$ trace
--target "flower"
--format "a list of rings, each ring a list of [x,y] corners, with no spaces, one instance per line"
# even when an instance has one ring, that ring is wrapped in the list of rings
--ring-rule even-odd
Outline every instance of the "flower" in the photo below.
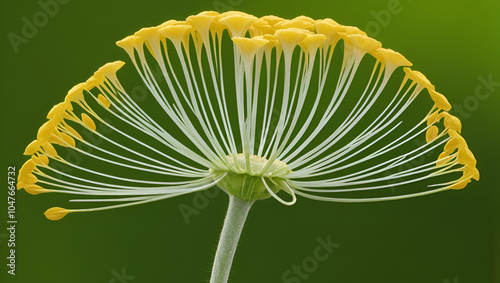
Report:
[[[215,185],[246,202],[272,197],[286,205],[295,204],[297,195],[316,200],[339,202],[364,202],[404,199],[452,189],[463,189],[472,179],[480,180],[475,158],[461,135],[461,124],[458,118],[449,113],[451,106],[447,100],[423,74],[409,68],[412,64],[400,53],[382,47],[380,43],[356,27],[341,25],[331,19],[316,20],[303,16],[288,20],[273,16],[256,17],[245,13],[232,11],[227,13],[204,12],[181,21],[171,20],[154,27],[144,28],[116,43],[127,53],[155,104],[138,102],[118,78],[117,73],[126,63],[117,61],[103,65],[88,80],[73,87],[63,101],[51,109],[35,140],[28,145],[24,154],[32,156],[20,169],[18,188],[33,194],[55,192],[88,197],[74,201],[118,203],[90,208],[68,209],[57,207],[49,208],[45,214],[48,219],[59,220],[69,213],[104,210],[151,202],[207,189]],[[440,180],[416,192],[407,192],[409,183]],[[440,148],[444,150],[437,158],[415,165],[416,161],[429,156]],[[426,102],[433,103],[426,115],[421,109]],[[388,195],[386,188],[396,188],[397,195]],[[426,143],[418,144],[415,139],[425,137]],[[364,67],[372,68],[370,73],[362,72]]]

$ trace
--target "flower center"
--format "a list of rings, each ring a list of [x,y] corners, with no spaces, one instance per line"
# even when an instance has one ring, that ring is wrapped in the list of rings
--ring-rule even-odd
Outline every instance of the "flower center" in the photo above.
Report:
[[[285,176],[291,172],[286,163],[276,160],[269,164],[267,159],[259,156],[250,155],[248,162],[244,154],[238,154],[235,159],[231,154],[226,157],[231,166],[241,171],[238,173],[230,171],[224,172],[211,169],[214,176],[218,176],[222,173],[227,174],[218,182],[218,186],[230,194],[246,201],[252,201],[271,197],[271,192],[276,193],[283,189],[286,190]]]

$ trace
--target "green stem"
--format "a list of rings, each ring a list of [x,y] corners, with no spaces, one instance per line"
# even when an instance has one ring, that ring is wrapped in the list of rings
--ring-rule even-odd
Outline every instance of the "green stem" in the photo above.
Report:
[[[210,283],[226,283],[228,279],[232,263],[238,242],[246,219],[249,211],[254,201],[247,202],[229,194],[229,205],[228,209],[215,257]]]

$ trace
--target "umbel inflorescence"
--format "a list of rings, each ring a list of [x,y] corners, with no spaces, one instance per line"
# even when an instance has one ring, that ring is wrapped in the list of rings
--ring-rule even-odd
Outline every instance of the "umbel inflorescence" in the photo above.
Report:
[[[109,63],[98,69],[88,80],[73,87],[62,102],[54,106],[47,115],[48,121],[40,127],[36,139],[28,145],[24,154],[32,156],[20,169],[18,188],[33,194],[55,192],[83,196],[78,200],[100,203],[90,208],[68,209],[57,207],[48,209],[45,214],[51,220],[60,219],[70,212],[95,211],[151,202],[207,189],[217,185],[231,195],[248,202],[272,197],[287,205],[295,203],[296,195],[317,200],[341,202],[360,202],[402,199],[452,189],[462,189],[473,179],[480,179],[475,159],[461,135],[461,121],[447,112],[452,108],[447,100],[422,73],[409,68],[412,64],[399,53],[382,47],[380,43],[356,27],[341,25],[331,19],[316,20],[303,16],[288,20],[273,16],[258,17],[235,11],[223,13],[204,12],[181,21],[171,20],[154,27],[144,28],[116,43],[128,54],[151,98],[157,101],[155,110],[134,98],[118,78],[117,72],[125,64],[120,61]],[[431,105],[428,111],[413,102],[424,95]],[[416,181],[422,183],[420,192],[408,192],[408,186]],[[76,153],[89,163],[74,162],[70,157]],[[427,143],[418,144],[413,141],[423,136]],[[443,152],[436,158],[428,159],[433,152]],[[415,166],[413,160],[430,159]],[[370,72],[359,71],[364,66],[370,67]],[[409,112],[414,119],[403,118]],[[388,87],[390,82],[399,87]]]

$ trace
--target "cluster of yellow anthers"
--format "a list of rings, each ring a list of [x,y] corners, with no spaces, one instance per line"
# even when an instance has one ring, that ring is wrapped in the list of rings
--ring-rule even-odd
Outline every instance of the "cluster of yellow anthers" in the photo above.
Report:
[[[94,113],[85,102],[84,96],[84,92],[90,90],[98,85],[104,84],[105,78],[112,80],[116,79],[116,73],[124,64],[124,62],[118,61],[105,65],[95,72],[93,76],[84,83],[80,83],[74,86],[68,93],[64,101],[54,106],[47,115],[48,121],[43,124],[39,129],[37,135],[37,139],[31,142],[26,148],[24,154],[31,155],[31,159],[25,162],[19,172],[17,187],[19,189],[24,189],[29,193],[34,195],[51,191],[36,184],[38,180],[34,173],[43,174],[36,166],[45,167],[49,165],[49,158],[64,162],[68,162],[59,157],[54,145],[66,147],[76,147],[75,139],[79,141],[83,141],[82,136],[65,121],[71,121],[79,124],[92,131],[96,131],[96,125],[93,119],[87,113],[82,113],[80,118],[73,111],[73,102],[92,113]],[[102,106],[108,108],[110,107],[110,102],[100,93],[98,99]],[[55,211],[60,211],[57,207]]]
[[[431,97],[435,103],[433,110],[435,111],[428,115],[427,121],[428,127],[426,134],[426,141],[429,142],[436,139],[440,135],[447,134],[450,138],[444,146],[444,151],[440,154],[436,163],[437,167],[444,167],[457,164],[463,165],[458,170],[463,172],[463,175],[456,181],[449,185],[449,189],[463,189],[472,179],[479,180],[479,172],[476,167],[477,162],[474,156],[468,147],[464,138],[460,135],[461,129],[461,123],[458,118],[448,113],[451,107],[447,100],[442,94],[435,91],[435,87],[424,77],[420,74],[425,80],[425,83]],[[443,118],[445,129],[441,134],[436,126],[432,125]]]
[[[33,194],[55,191],[38,185],[36,175],[51,178],[37,167],[49,168],[49,159],[68,164],[66,160],[60,157],[53,145],[75,148],[75,141],[86,143],[78,132],[66,122],[71,121],[97,134],[95,120],[105,123],[84,100],[89,95],[105,108],[117,108],[123,116],[148,135],[165,141],[165,145],[198,164],[206,171],[182,165],[167,167],[166,172],[194,177],[199,176],[204,182],[192,182],[185,188],[190,190],[206,188],[221,181],[219,185],[242,174],[260,178],[263,190],[285,204],[294,203],[296,194],[313,199],[329,201],[376,201],[411,197],[449,189],[462,189],[472,179],[479,179],[476,161],[460,134],[461,122],[449,113],[451,106],[422,73],[410,69],[411,63],[399,53],[382,47],[381,43],[355,27],[341,25],[331,19],[316,20],[303,16],[289,20],[274,16],[256,17],[245,13],[232,11],[227,13],[204,12],[181,21],[170,20],[158,26],[143,29],[116,43],[127,52],[143,81],[169,117],[194,144],[190,147],[180,142],[157,124],[132,101],[117,79],[116,72],[125,64],[120,61],[106,64],[84,83],[78,84],[70,90],[64,102],[54,106],[47,116],[49,120],[41,126],[36,139],[26,149],[25,154],[32,156],[20,170],[18,188]],[[351,158],[385,136],[388,128],[425,88],[435,104],[422,121],[411,130],[386,146],[353,162]],[[462,178],[441,184],[437,190],[399,196],[359,199],[329,198],[308,193],[350,192],[384,188],[460,171],[464,172]],[[344,99],[362,58],[369,53],[376,62],[365,91],[352,111],[340,126],[316,144],[310,143],[329,128],[325,127]],[[394,99],[372,124],[344,146],[335,151],[334,145],[362,119],[380,95],[394,71],[402,66],[406,74]],[[416,136],[413,131],[425,123],[426,141],[434,147],[423,146],[406,154],[394,157],[374,167],[336,178],[318,178],[383,155]],[[368,180],[362,180],[403,164],[446,142],[444,151],[432,168],[425,164],[416,168]],[[235,75],[236,89],[228,90],[224,79],[222,43],[226,31],[233,42],[234,68],[228,72]],[[325,90],[334,49],[341,40],[343,44],[343,62],[338,80],[333,90]],[[429,171],[433,171],[427,175],[398,183],[348,189],[323,190],[324,188],[355,186],[404,178]],[[166,95],[155,79],[149,66],[144,45],[155,60],[165,78]],[[50,219],[60,219],[69,212],[76,211],[56,207],[48,210],[45,215]],[[275,132],[269,131],[274,104],[279,105],[280,113]],[[318,71],[318,91],[312,95],[308,89],[316,66]],[[236,111],[228,111],[225,97],[235,93],[237,106]],[[143,198],[123,199],[134,204],[160,199],[149,196],[145,190]],[[293,196],[293,202],[284,202],[276,194],[280,189]],[[208,66],[213,90],[207,86],[203,69]],[[315,101],[304,119],[303,106],[305,101]],[[181,68],[172,68],[172,53],[177,55]],[[319,111],[324,94],[331,95],[324,110]],[[73,112],[74,103],[84,110],[80,117]],[[261,72],[266,74],[266,87],[260,87]],[[73,189],[71,193],[91,194],[91,190]],[[197,59],[200,75],[196,75],[193,66],[193,58]],[[206,168],[218,178],[207,179]],[[360,149],[361,145],[376,137],[375,141]],[[258,125],[257,115],[264,117],[262,125]],[[170,195],[180,195],[179,190],[166,192]],[[277,85],[282,81],[283,85],[276,94]],[[210,97],[217,97],[217,104],[213,104]],[[261,101],[261,92],[265,93],[265,103]],[[441,131],[437,126],[440,121],[444,121]],[[108,188],[107,194],[115,193]]]

